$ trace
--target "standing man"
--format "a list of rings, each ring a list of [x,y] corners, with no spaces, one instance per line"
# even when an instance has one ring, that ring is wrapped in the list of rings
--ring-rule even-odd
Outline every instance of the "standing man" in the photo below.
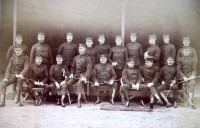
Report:
[[[194,102],[194,93],[195,83],[195,79],[194,81],[196,74],[196,66],[197,60],[193,57],[194,49],[192,49],[189,47],[184,47],[183,49],[182,47],[182,52],[180,53],[184,54],[182,56],[178,58],[177,67],[177,71],[180,78],[180,79],[184,80],[183,88],[184,94],[184,98],[186,102],[187,99],[187,104],[184,105],[188,105],[188,104],[194,108],[194,109],[196,108]]]
[[[71,69],[71,75],[69,76],[70,80],[66,83],[67,87],[73,86],[76,82],[77,84],[77,92],[78,96],[77,101],[77,107],[80,108],[81,106],[81,95],[82,97],[82,94],[86,101],[84,88],[86,85],[86,83],[89,79],[91,75],[92,71],[92,63],[90,57],[87,55],[85,55],[86,47],[86,45],[84,44],[79,44],[79,55],[78,55],[74,58],[73,63]]]
[[[89,56],[91,59],[92,63],[92,67],[94,67],[96,65],[97,61],[98,54],[96,49],[92,47],[93,43],[93,41],[91,37],[87,37],[89,38],[86,38],[86,46],[87,46],[85,54]]]
[[[23,83],[24,76],[26,76],[28,72],[29,68],[29,59],[27,55],[22,54],[23,51],[21,47],[17,46],[16,45],[14,49],[15,53],[15,56],[11,57],[7,67],[5,75],[3,81],[0,85],[1,94],[0,97],[0,107],[4,107],[5,105],[5,100],[6,90],[7,86],[8,86],[13,83],[17,83],[15,84],[18,85],[16,96],[16,103],[20,102],[19,103],[20,106],[23,106],[23,102],[21,97],[20,99],[22,93]]]
[[[154,64],[158,67],[160,67],[159,62],[161,54],[161,50],[160,49],[156,44],[156,42],[157,38],[155,34],[151,34],[153,35],[149,35],[149,43],[150,45],[147,50],[144,54],[144,59],[153,59],[154,60]]]
[[[49,73],[49,78],[51,82],[50,87],[52,92],[55,92],[56,91],[58,96],[57,103],[57,105],[60,105],[60,103],[62,107],[65,107],[66,106],[64,102],[65,96],[66,95],[68,95],[69,96],[67,87],[66,83],[68,80],[69,72],[67,67],[64,63],[63,65],[63,60],[62,56],[58,55],[57,54],[56,59],[57,64],[51,66]]]
[[[170,38],[169,34],[165,34],[164,36],[163,34],[163,39],[164,43],[161,47],[161,66],[163,66],[167,65],[167,58],[170,57],[174,58],[175,60],[176,56],[176,49],[174,45],[170,43]]]
[[[62,56],[63,58],[63,64],[65,64],[68,68],[69,70],[71,67],[73,62],[73,58],[76,56],[77,52],[77,45],[71,41],[73,41],[73,33],[69,32],[71,33],[66,33],[66,38],[67,42],[62,43],[59,48],[58,51],[58,53],[57,54]]]
[[[113,81],[117,79],[117,77],[113,67],[110,63],[107,63],[107,55],[105,54],[101,54],[100,57],[100,63],[95,65],[94,69],[93,70],[93,80],[94,84],[93,87],[95,88],[97,97],[97,101],[94,103],[97,104],[101,102],[99,95],[99,90],[100,86],[109,86],[112,88],[111,104],[114,105],[115,105],[114,100],[117,87],[117,83]],[[101,82],[101,85],[100,84]]]
[[[131,42],[126,45],[127,50],[128,54],[128,58],[133,58],[134,62],[134,67],[136,68],[140,68],[141,63],[140,61],[143,57],[143,51],[142,47],[140,43],[136,42],[137,38],[137,37],[136,33],[130,33],[130,38]]]
[[[112,47],[109,54],[109,61],[112,65],[114,68],[117,75],[117,79],[120,79],[122,75],[122,71],[125,67],[125,61],[128,57],[127,50],[127,48],[123,47],[122,44],[122,40],[121,36],[116,36],[115,39],[116,46]]]
[[[44,61],[42,61],[44,65],[46,65],[49,70],[50,67],[53,63],[53,59],[51,51],[50,46],[44,42],[45,38],[45,34],[43,32],[39,32],[37,37],[38,41],[38,43],[34,44],[32,47],[30,55],[30,63],[33,64],[34,64],[35,56],[39,55],[42,56],[43,60]]]
[[[42,56],[36,55],[35,59],[35,63],[31,65],[30,64],[29,75],[30,78],[29,79],[30,84],[28,84],[28,89],[29,93],[35,102],[35,104],[36,106],[41,104],[42,99],[43,99],[45,94],[49,92],[50,88],[48,84],[47,85],[48,77],[48,70],[46,66],[47,65],[42,64]],[[44,88],[44,92],[40,98],[36,97],[35,93],[31,89],[35,87]]]
[[[95,48],[97,51],[98,55],[99,55],[97,59],[98,59],[99,62],[100,58],[99,56],[102,54],[104,54],[108,55],[111,47],[110,46],[109,44],[105,44],[105,38],[104,34],[100,34],[98,37],[99,44],[95,46]]]

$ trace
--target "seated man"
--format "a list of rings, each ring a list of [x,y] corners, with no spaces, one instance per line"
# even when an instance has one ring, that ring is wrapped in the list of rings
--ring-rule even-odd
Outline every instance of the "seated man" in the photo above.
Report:
[[[58,55],[56,57],[56,62],[58,63],[52,66],[51,67],[49,73],[49,78],[51,82],[50,87],[50,88],[54,95],[57,95],[54,92],[56,91],[58,96],[57,100],[57,102],[58,100],[57,105],[60,105],[60,103],[62,107],[65,107],[66,106],[64,102],[65,96],[66,95],[68,95],[67,87],[66,82],[68,80],[69,72],[67,66],[62,63],[63,61],[63,60],[62,56]]]
[[[156,87],[160,84],[158,83],[159,75],[159,68],[154,65],[154,60],[150,58],[149,58],[145,60],[145,65],[141,67],[141,74],[144,80],[144,86],[148,87],[150,91],[151,95],[150,100],[150,109],[153,109],[154,97],[155,96],[158,101],[158,103],[162,103],[162,102],[159,96],[157,90],[156,92]]]
[[[94,85],[93,85],[95,88],[97,95],[96,93],[97,97],[97,101],[94,103],[97,104],[101,102],[99,96],[99,91],[100,85],[103,86],[110,86],[112,89],[112,93],[111,104],[114,105],[115,105],[114,101],[116,89],[117,89],[117,83],[113,81],[117,78],[115,77],[117,77],[113,67],[112,65],[113,64],[107,63],[107,55],[105,54],[101,54],[100,57],[100,63],[95,65],[95,66],[93,70],[93,79]]]
[[[124,97],[125,95],[126,100],[126,104],[124,104],[128,107],[130,103],[129,100],[129,91],[133,89],[135,90],[139,90],[144,85],[140,85],[142,82],[142,77],[140,71],[141,70],[136,67],[135,68],[135,63],[133,59],[134,58],[131,58],[127,59],[127,68],[124,69],[122,73],[123,84],[121,86],[121,97],[123,105],[125,101]]]
[[[176,84],[176,80],[177,70],[176,66],[174,64],[175,61],[174,60],[172,57],[168,57],[167,60],[167,65],[162,68],[160,72],[160,80],[162,81],[161,83],[162,85],[157,87],[157,89],[158,93],[159,93],[166,103],[166,106],[169,107],[171,106],[171,104],[168,100],[166,96],[164,95],[162,91],[172,89],[174,98],[174,108],[177,108],[177,104],[176,101],[177,103],[178,91],[178,85]]]
[[[29,68],[29,57],[26,55],[22,54],[23,51],[21,47],[17,46],[15,46],[14,50],[16,55],[11,57],[8,65],[6,71],[3,81],[0,85],[1,94],[0,97],[0,107],[4,107],[5,105],[5,99],[6,91],[6,87],[12,84],[13,83],[17,83],[18,86],[17,91],[16,100],[18,104],[19,101],[19,105],[22,106],[23,106],[23,102],[21,96],[23,85],[23,83],[24,75],[25,77],[28,72]]]
[[[28,85],[28,89],[29,93],[35,102],[35,105],[40,105],[41,101],[44,97],[45,94],[49,92],[49,85],[47,84],[48,78],[48,71],[46,65],[42,64],[42,56],[37,55],[35,58],[35,63],[30,66],[29,75],[30,78],[29,79],[30,84]],[[44,88],[44,90],[45,90],[40,98],[38,97],[36,97],[35,93],[31,90],[35,87]]]
[[[79,55],[78,55],[74,58],[73,63],[71,69],[71,75],[68,77],[71,78],[66,84],[68,85],[66,86],[71,88],[76,82],[77,84],[77,92],[78,96],[77,101],[77,107],[80,108],[81,106],[81,98],[82,94],[84,98],[87,103],[85,96],[84,86],[86,86],[86,83],[89,79],[91,75],[92,71],[92,64],[91,60],[89,56],[85,54],[86,46],[85,44],[79,44]],[[75,78],[76,77],[78,78]]]

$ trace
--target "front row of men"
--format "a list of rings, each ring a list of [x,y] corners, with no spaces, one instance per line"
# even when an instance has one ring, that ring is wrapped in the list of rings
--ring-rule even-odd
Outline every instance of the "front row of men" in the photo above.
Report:
[[[101,102],[99,95],[99,88],[102,86],[108,86],[112,88],[111,104],[115,104],[114,100],[117,88],[120,88],[120,91],[122,103],[128,107],[130,103],[129,98],[129,91],[134,90],[150,90],[150,108],[152,108],[156,98],[158,103],[162,103],[161,97],[166,103],[167,108],[172,105],[162,91],[172,89],[174,98],[174,102],[173,102],[175,109],[177,106],[178,89],[177,80],[180,79],[184,81],[184,87],[187,91],[188,104],[194,108],[195,108],[193,100],[194,96],[194,89],[196,70],[195,63],[190,55],[190,49],[186,47],[183,51],[184,56],[178,59],[177,68],[174,64],[175,61],[173,57],[168,57],[167,61],[167,65],[160,70],[154,64],[154,60],[149,58],[145,60],[145,65],[140,68],[134,65],[134,60],[131,58],[127,59],[127,64],[122,72],[121,85],[119,84],[116,73],[112,65],[107,62],[107,55],[105,54],[100,55],[100,63],[95,65],[92,71],[92,64],[90,57],[84,54],[86,49],[86,44],[79,44],[79,54],[74,58],[72,66],[70,72],[67,67],[67,66],[62,63],[63,59],[61,55],[56,55],[56,64],[51,67],[49,73],[46,65],[42,64],[43,60],[41,56],[35,56],[35,63],[29,67],[29,59],[27,55],[22,54],[22,48],[16,46],[14,49],[16,56],[13,56],[10,60],[3,81],[0,85],[1,92],[0,99],[0,105],[1,107],[5,106],[5,101],[6,87],[13,83],[17,83],[18,87],[17,89],[16,102],[21,106],[23,106],[23,100],[20,98],[22,94],[23,82],[24,80],[28,80],[28,90],[36,104],[40,104],[45,95],[50,91],[55,97],[56,95],[58,101],[57,104],[61,104],[64,108],[66,105],[64,101],[66,95],[70,96],[69,95],[69,91],[75,85],[77,85],[77,107],[81,107],[81,97],[83,96],[86,102],[85,93],[84,89],[86,84],[90,82],[95,90],[97,98],[96,104]],[[44,88],[44,93],[40,99],[37,98],[32,90],[33,87],[40,87]],[[48,79],[50,80],[51,84],[48,84]],[[88,81],[92,79],[92,82]]]

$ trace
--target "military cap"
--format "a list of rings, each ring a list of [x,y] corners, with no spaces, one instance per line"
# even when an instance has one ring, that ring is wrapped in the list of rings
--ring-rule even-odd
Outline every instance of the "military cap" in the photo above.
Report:
[[[127,61],[125,62],[129,63],[130,62],[134,62],[133,58],[129,58],[125,60]]]
[[[102,57],[107,58],[107,54],[100,54],[100,58],[104,58]]]
[[[119,38],[123,38],[119,35],[115,36],[115,39]]]
[[[69,35],[73,36],[73,33],[69,32],[65,34],[67,35],[65,36]]]
[[[63,58],[62,55],[58,55],[60,54],[56,55],[56,58]]]
[[[79,47],[83,47],[86,48],[86,44],[81,43],[80,42]]]
[[[169,56],[168,58],[167,56],[167,60],[170,59],[175,60],[174,57]]]
[[[170,38],[169,34],[165,34],[164,33],[163,38]]]
[[[152,58],[148,58],[144,60],[147,61],[154,62],[154,59]]]
[[[130,33],[130,36],[137,36],[137,34],[135,33]]]
[[[185,41],[189,41],[189,37],[187,36],[188,37],[183,37],[184,42]]]
[[[98,34],[98,38],[103,37],[105,38],[104,34],[100,34],[99,36]]]
[[[38,36],[39,35],[45,36],[45,33],[43,32],[38,32]]]
[[[35,58],[42,58],[42,56],[40,55],[36,55]]]
[[[91,40],[92,42],[92,37],[86,37],[86,41]]]
[[[14,37],[18,38],[22,38],[22,35],[20,34],[16,34],[16,36]]]
[[[157,39],[156,35],[155,34],[151,34],[150,36],[149,34],[149,38],[152,38]]]

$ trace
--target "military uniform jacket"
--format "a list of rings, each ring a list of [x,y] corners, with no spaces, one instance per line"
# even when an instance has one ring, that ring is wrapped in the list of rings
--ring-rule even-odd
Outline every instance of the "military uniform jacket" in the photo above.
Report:
[[[62,43],[59,48],[58,50],[58,54],[63,56],[63,60],[72,59],[72,61],[75,56],[76,56],[77,52],[77,45],[76,44],[71,42],[72,43],[64,42],[66,43]]]
[[[115,69],[124,69],[125,65],[125,62],[128,57],[127,50],[125,47],[121,46],[114,46],[116,47],[112,47],[109,54],[109,61],[110,63],[115,62],[119,63],[117,64],[119,65],[115,66]]]
[[[75,75],[80,76],[80,75],[86,77],[87,81],[90,77],[92,72],[92,63],[90,57],[88,55],[82,54],[84,55],[78,55],[74,58],[73,63],[71,69],[71,73]]]
[[[41,64],[42,65],[32,64],[30,67],[29,74],[31,84],[32,83],[34,83],[35,81],[44,82],[42,83],[47,83],[48,79],[48,70],[46,66],[47,65]]]
[[[162,64],[165,64],[167,60],[168,57],[173,57],[175,60],[176,56],[176,49],[174,45],[169,43],[170,44],[163,44],[161,47],[161,54]]]
[[[170,65],[167,65],[163,67],[162,68],[160,72],[160,80],[165,82],[166,83],[170,84],[172,80],[175,80],[177,75],[177,67],[174,65],[168,66]]]
[[[59,82],[59,83],[65,80],[65,76],[69,76],[69,71],[66,65],[62,64],[60,65],[56,64],[52,66],[51,67],[49,73],[49,78],[52,83]]]
[[[96,64],[94,67],[93,72],[93,81],[96,82],[103,82],[108,81],[112,79],[115,80],[117,77],[113,67],[110,63],[103,64],[99,63],[100,64]]]
[[[196,73],[196,61],[192,58],[194,57],[190,57],[190,56],[188,57],[181,57],[178,59],[177,66],[177,71],[180,79],[183,79],[183,77],[191,77],[189,76],[194,75],[195,77]]]
[[[10,58],[6,71],[4,79],[5,78],[9,78],[11,75],[20,74],[24,76],[28,73],[29,67],[29,57],[26,55],[23,55],[19,56],[14,56]]]
[[[156,84],[158,82],[159,76],[159,68],[155,66],[150,67],[146,67],[145,65],[143,66],[142,66],[141,70],[141,74],[144,79],[144,83],[150,83],[153,82],[151,83]]]
[[[31,50],[30,57],[30,63],[33,64],[34,62],[35,56],[38,55],[42,56],[43,60],[43,64],[47,65],[48,66],[53,64],[53,60],[51,51],[50,46],[45,43],[37,43],[33,45]]]
[[[147,51],[149,54],[149,56],[152,56],[155,61],[158,62],[160,58],[161,54],[161,52],[160,48],[156,45],[150,45],[147,50]]]
[[[26,46],[22,44],[20,45],[16,44],[11,46],[10,46],[7,52],[6,56],[6,60],[9,61],[11,57],[15,55],[15,54],[14,50],[15,46],[21,47],[22,51],[22,54],[27,55],[28,54],[28,50],[27,46]]]
[[[128,54],[128,58],[133,58],[134,62],[135,60],[135,65],[140,65],[140,56],[143,56],[143,50],[141,44],[137,42],[131,42],[126,45],[126,46]]]
[[[122,71],[122,77],[125,84],[129,84],[130,85],[140,83],[138,84],[142,83],[142,77],[140,71],[140,69],[132,68],[128,68],[130,67],[126,68]]]
[[[97,50],[91,47],[92,48],[87,47],[85,54],[89,56],[90,57],[92,62],[92,63],[93,68],[97,62],[97,59],[98,55]]]
[[[195,64],[197,64],[198,60],[197,59],[197,54],[195,49],[191,47],[187,47],[190,49],[190,57],[192,57]],[[183,51],[183,50],[185,47],[181,48],[180,48],[177,54],[177,61],[178,63],[178,59],[184,56]]]
[[[98,58],[97,56],[98,60],[97,62],[100,62],[99,58],[100,60],[100,55],[103,54],[104,54],[108,55],[110,51],[110,47],[111,48],[109,44],[99,44],[95,46],[95,48],[97,51]]]

